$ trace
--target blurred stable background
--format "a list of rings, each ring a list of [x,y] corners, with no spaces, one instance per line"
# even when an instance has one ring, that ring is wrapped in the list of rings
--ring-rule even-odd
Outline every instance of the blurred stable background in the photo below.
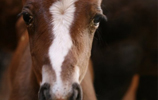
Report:
[[[94,39],[91,58],[92,58],[94,69],[94,85],[96,93],[98,100],[120,100],[124,99],[129,100],[133,98],[136,100],[157,100],[157,91],[158,87],[157,80],[157,66],[158,62],[157,57],[158,56],[157,51],[158,50],[157,45],[157,33],[158,13],[157,0],[103,0],[102,6],[104,13],[108,17],[108,21],[105,23],[100,23],[100,27],[96,32]],[[8,66],[14,52],[17,46],[23,32],[22,32],[25,26],[20,24],[17,24],[18,18],[17,16],[20,12],[22,8],[22,0],[0,0],[0,53],[0,84],[3,73]],[[129,92],[134,90],[134,94]],[[127,95],[128,99],[125,99]]]

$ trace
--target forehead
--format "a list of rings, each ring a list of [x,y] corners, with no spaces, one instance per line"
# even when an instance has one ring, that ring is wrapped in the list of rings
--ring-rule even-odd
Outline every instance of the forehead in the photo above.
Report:
[[[73,5],[75,10],[75,11],[72,16],[72,14],[70,14],[70,17],[74,16],[75,18],[73,23],[76,23],[75,27],[76,26],[77,28],[77,24],[83,25],[83,24],[85,25],[89,23],[96,13],[102,13],[101,7],[100,6],[101,0],[27,0],[25,3],[23,10],[25,11],[25,10],[30,13],[34,16],[35,24],[36,29],[44,30],[49,28],[52,27],[52,19],[53,21],[54,17],[52,17],[52,12],[57,11],[57,13],[64,14],[65,11],[71,12],[72,9],[68,9],[69,7],[72,8]],[[64,5],[62,4],[59,6],[53,8],[58,8],[55,10],[51,10],[52,6],[56,6],[56,4],[57,2],[64,3],[65,7],[61,7]],[[81,20],[82,18],[82,22],[80,22],[76,20]],[[45,28],[42,27],[45,26]],[[84,27],[86,26],[81,26]],[[60,10],[61,8],[61,12]],[[66,18],[65,16],[64,18]]]
[[[24,3],[22,3],[26,6],[33,6],[31,8],[34,10],[48,10],[52,4],[53,4],[58,1],[62,2],[71,3],[77,5],[75,7],[82,9],[88,8],[88,7],[93,9],[85,9],[88,10],[98,9],[98,8],[100,5],[102,0],[23,0]]]

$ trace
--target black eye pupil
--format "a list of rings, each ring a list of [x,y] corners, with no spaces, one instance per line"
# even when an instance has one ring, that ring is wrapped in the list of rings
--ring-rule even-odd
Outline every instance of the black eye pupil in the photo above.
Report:
[[[102,22],[107,22],[107,20],[108,20],[106,16],[102,14],[96,14],[93,19],[94,24],[96,24],[96,26],[99,22],[104,21]]]
[[[101,19],[101,17],[97,16],[94,18],[94,23],[99,23]]]
[[[99,23],[101,19],[100,17],[96,17],[94,20],[94,23]]]
[[[33,18],[30,14],[26,13],[23,13],[23,18],[26,24],[28,25],[32,22]]]
[[[101,21],[102,17],[102,15],[98,14],[96,15],[95,15],[94,19],[94,23],[99,23]]]

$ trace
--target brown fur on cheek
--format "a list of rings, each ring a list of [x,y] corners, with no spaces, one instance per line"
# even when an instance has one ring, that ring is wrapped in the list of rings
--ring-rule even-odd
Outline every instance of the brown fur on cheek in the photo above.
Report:
[[[76,60],[77,60],[76,65],[77,66],[79,67],[80,71],[80,80],[79,78],[80,82],[83,78],[87,70],[89,59],[91,54],[91,50],[93,38],[94,34],[91,34],[88,28],[84,30],[82,34],[82,37],[81,37],[76,40],[76,44],[79,44],[77,45],[73,45],[72,50]]]

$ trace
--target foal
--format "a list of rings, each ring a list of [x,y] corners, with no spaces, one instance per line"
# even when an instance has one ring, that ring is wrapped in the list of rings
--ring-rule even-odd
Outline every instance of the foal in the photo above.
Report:
[[[91,48],[94,34],[98,26],[100,21],[105,19],[100,6],[102,0],[26,0],[22,11],[23,19],[27,25],[28,35],[27,39],[27,33],[25,33],[25,42],[21,42],[18,47],[12,62],[10,68],[9,67],[10,89],[9,100],[64,100],[82,100],[82,97],[85,100],[91,100],[96,98],[91,98],[94,93],[90,94],[86,86],[91,86],[90,92],[93,91],[92,83],[90,74],[89,69],[87,73],[87,71],[91,52]],[[80,85],[83,79],[82,88],[83,86],[83,93]],[[90,80],[91,84],[88,83]],[[87,74],[85,78],[86,71]],[[84,93],[83,97],[81,96]]]

